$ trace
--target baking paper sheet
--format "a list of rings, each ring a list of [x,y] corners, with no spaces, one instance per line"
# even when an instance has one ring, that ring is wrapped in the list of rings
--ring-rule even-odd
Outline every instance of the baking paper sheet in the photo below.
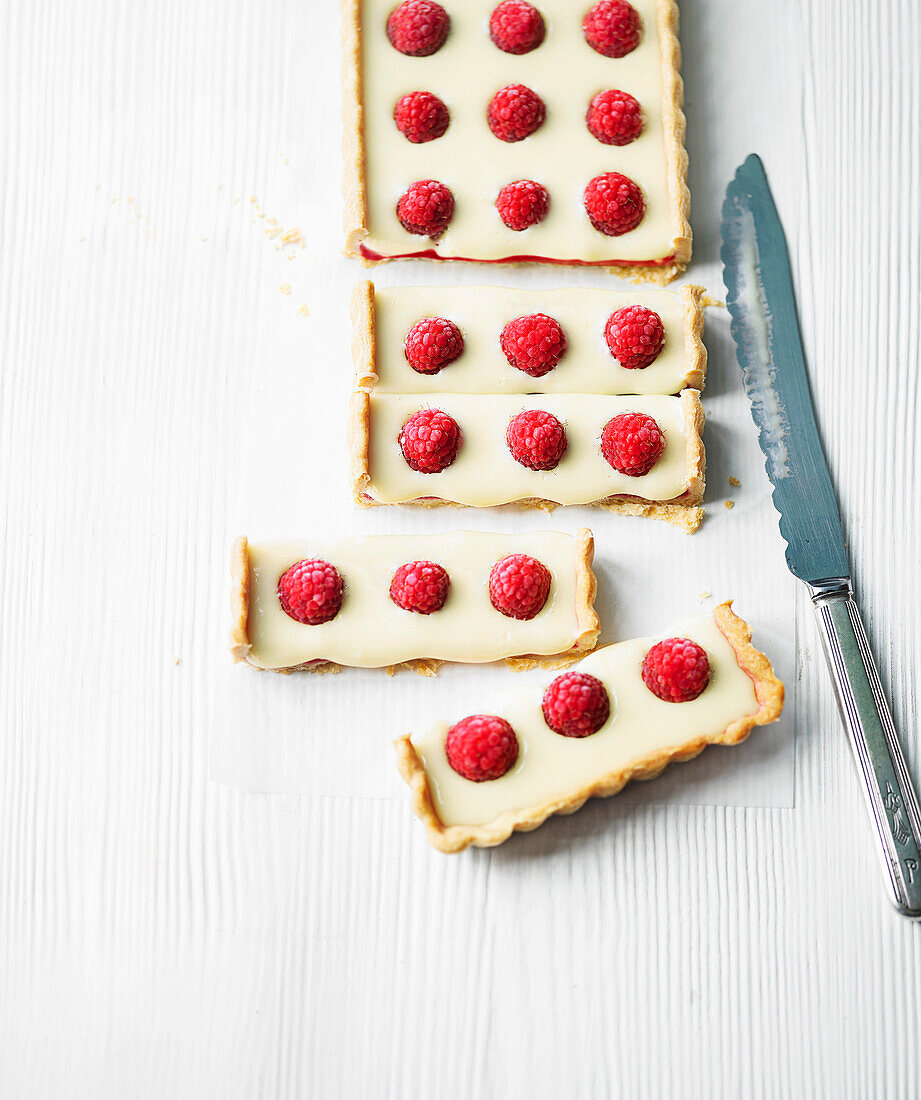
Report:
[[[708,309],[705,339],[711,356],[705,393],[707,469],[706,520],[691,537],[660,522],[618,516],[588,508],[559,508],[552,514],[510,507],[494,510],[403,507],[361,509],[352,503],[347,484],[344,424],[351,372],[345,286],[334,299],[335,282],[317,289],[321,322],[287,326],[273,346],[280,357],[250,387],[251,431],[241,443],[237,529],[228,533],[254,537],[429,532],[468,529],[508,531],[589,526],[595,535],[601,643],[658,633],[731,597],[737,611],[754,626],[754,643],[769,654],[787,689],[787,706],[779,723],[758,730],[739,748],[710,747],[697,760],[674,767],[657,780],[628,787],[618,800],[728,806],[793,806],[795,698],[794,582],[787,571],[762,456],[739,377],[724,309]],[[542,671],[515,674],[503,666],[444,666],[436,679],[405,672],[346,670],[336,674],[271,674],[231,664],[223,638],[215,638],[211,677],[215,686],[210,731],[210,776],[215,782],[251,791],[306,795],[406,799],[408,793],[396,770],[392,739],[436,720],[486,710],[510,688],[547,678]],[[552,286],[570,282],[622,288],[620,281],[590,272],[497,271],[489,281],[478,272],[410,264],[372,273],[382,283],[411,284],[414,280]],[[718,270],[696,270],[695,277],[719,294]],[[346,265],[356,281],[362,273]]]

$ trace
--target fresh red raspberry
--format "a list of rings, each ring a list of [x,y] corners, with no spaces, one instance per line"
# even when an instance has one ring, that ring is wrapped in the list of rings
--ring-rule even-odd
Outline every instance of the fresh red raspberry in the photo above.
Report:
[[[394,118],[397,128],[411,143],[420,144],[434,140],[442,136],[447,130],[450,120],[448,109],[441,99],[431,93],[423,91],[416,91],[399,97],[394,109]]]
[[[490,36],[495,45],[507,53],[519,55],[527,53],[539,46],[543,42],[545,34],[544,20],[539,11],[532,5],[521,0],[503,0],[494,10],[490,18]]]
[[[616,470],[628,476],[637,477],[647,474],[657,462],[665,445],[664,436],[656,420],[652,417],[642,413],[621,413],[612,418],[604,428],[601,441],[602,453],[609,464]]]
[[[439,236],[449,224],[454,211],[454,196],[448,187],[436,180],[428,179],[414,182],[404,193],[397,204],[397,215],[404,229],[408,232],[416,235]]]
[[[567,341],[561,325],[553,318],[541,312],[517,318],[507,324],[500,337],[500,345],[510,365],[533,377],[541,377],[557,366],[567,349]]]
[[[645,205],[641,189],[634,181],[617,172],[608,172],[593,178],[586,187],[584,193],[584,206],[591,222],[598,231],[608,236],[620,236],[634,229],[641,221],[645,211]]]
[[[520,620],[531,620],[543,609],[548,596],[552,577],[546,566],[536,559],[524,554],[513,554],[497,562],[491,570],[489,581],[489,596],[493,607],[503,615]]]
[[[557,676],[545,691],[542,702],[542,711],[547,725],[555,732],[564,736],[580,738],[594,734],[607,722],[610,712],[610,704],[607,691],[600,680],[589,674],[573,671]]]
[[[643,130],[644,118],[640,104],[632,95],[617,89],[610,89],[599,93],[591,100],[586,116],[586,125],[593,136],[605,145],[623,146],[629,144],[638,138]]]
[[[502,141],[511,143],[521,141],[536,131],[544,123],[546,110],[543,100],[534,91],[522,84],[512,84],[504,87],[495,94],[490,102],[487,113],[487,120],[491,132]]]
[[[546,411],[538,409],[530,409],[520,413],[510,421],[506,434],[506,441],[513,458],[522,465],[532,470],[547,471],[556,467],[565,453],[567,446],[567,439],[564,427],[557,417]]]
[[[632,5],[625,0],[599,0],[586,15],[583,21],[583,32],[587,42],[596,51],[607,57],[620,58],[634,50],[639,43],[641,32],[640,17]]]
[[[456,324],[442,317],[424,317],[414,325],[405,338],[404,347],[405,355],[411,367],[420,374],[434,375],[458,358],[465,348],[462,334]]]
[[[654,362],[664,347],[665,333],[661,317],[654,311],[639,305],[630,305],[615,311],[609,318],[605,327],[605,339],[611,353],[625,369],[644,369]]]
[[[421,473],[430,474],[441,472],[454,462],[462,442],[461,428],[450,415],[438,409],[422,409],[415,413],[404,423],[399,436],[399,444],[407,464],[413,469]]]
[[[709,683],[711,672],[707,653],[700,645],[688,639],[673,637],[657,643],[647,652],[642,665],[642,677],[645,684],[662,701],[679,703],[693,700],[701,694]]]
[[[518,739],[512,727],[506,720],[494,715],[474,715],[463,719],[450,728],[446,736],[445,749],[448,762],[452,769],[463,777],[474,782],[481,782],[500,778],[513,767],[518,757],[519,749]]]
[[[342,604],[344,584],[341,576],[334,566],[321,559],[304,559],[289,567],[278,580],[277,591],[281,607],[288,616],[303,624],[318,625],[333,619],[338,613]]]
[[[425,615],[441,610],[446,600],[450,583],[449,575],[441,565],[429,561],[421,560],[402,564],[395,573],[389,591],[390,597],[396,605],[405,610]]]
[[[404,0],[391,13],[387,22],[387,34],[392,46],[406,56],[428,56],[434,53],[445,43],[450,27],[450,19],[444,8],[432,0]]]
[[[495,204],[503,223],[509,228],[515,231],[522,231],[539,222],[546,216],[549,208],[549,194],[543,186],[531,180],[519,180],[506,185],[499,192]]]

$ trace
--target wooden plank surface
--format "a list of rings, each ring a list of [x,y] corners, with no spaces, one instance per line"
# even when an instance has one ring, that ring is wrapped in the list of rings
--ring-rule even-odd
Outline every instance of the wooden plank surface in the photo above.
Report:
[[[212,664],[224,631],[224,549],[248,509],[239,489],[260,459],[245,448],[251,409],[275,407],[279,432],[304,436],[304,487],[288,485],[294,534],[341,494],[344,456],[314,451],[312,418],[341,416],[345,400],[346,291],[360,273],[339,255],[338,16],[329,0],[135,0],[12,0],[0,8],[4,176],[0,238],[0,576],[0,1093],[5,1097],[251,1098],[256,1097],[916,1097],[921,1089],[921,931],[890,912],[808,609],[801,601],[796,808],[779,810],[599,805],[501,849],[449,860],[430,850],[403,802],[253,795],[208,783]],[[719,292],[717,221],[721,191],[736,163],[754,147],[765,157],[791,239],[814,387],[871,635],[916,776],[919,643],[918,379],[921,284],[921,12],[915,2],[682,0],[696,255],[690,275]],[[441,270],[405,268],[382,281],[475,279]],[[719,331],[713,370],[732,369]]]

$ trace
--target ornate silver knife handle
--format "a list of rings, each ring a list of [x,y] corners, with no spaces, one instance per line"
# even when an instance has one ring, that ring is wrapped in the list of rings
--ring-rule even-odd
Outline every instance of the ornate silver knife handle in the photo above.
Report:
[[[810,586],[828,662],[833,676],[839,707],[863,781],[867,804],[878,833],[895,907],[906,916],[921,918],[921,812],[895,729],[889,706],[884,693],[849,580],[840,578]]]

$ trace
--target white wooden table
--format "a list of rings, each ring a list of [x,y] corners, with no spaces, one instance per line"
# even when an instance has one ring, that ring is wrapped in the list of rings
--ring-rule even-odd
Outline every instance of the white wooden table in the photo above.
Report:
[[[321,513],[362,525],[342,498],[344,459],[315,426],[341,416],[348,386],[346,293],[360,271],[339,255],[338,16],[332,0],[10,0],[0,6],[3,147],[0,408],[0,945],[0,1094],[5,1098],[212,1098],[811,1097],[916,1097],[921,1091],[921,931],[890,911],[807,605],[800,602],[795,809],[769,810],[599,804],[502,849],[447,859],[430,850],[404,801],[257,795],[208,782],[214,663],[225,625],[224,552],[239,524],[250,409],[274,404],[280,433],[303,433],[304,486],[262,471],[266,494],[287,493],[293,534]],[[734,166],[753,148],[764,156],[788,227],[816,395],[870,631],[916,777],[921,773],[915,676],[920,662],[918,371],[921,348],[921,12],[915,0],[681,1],[697,278],[719,293],[717,220],[722,190]],[[386,280],[458,277],[410,265]]]

